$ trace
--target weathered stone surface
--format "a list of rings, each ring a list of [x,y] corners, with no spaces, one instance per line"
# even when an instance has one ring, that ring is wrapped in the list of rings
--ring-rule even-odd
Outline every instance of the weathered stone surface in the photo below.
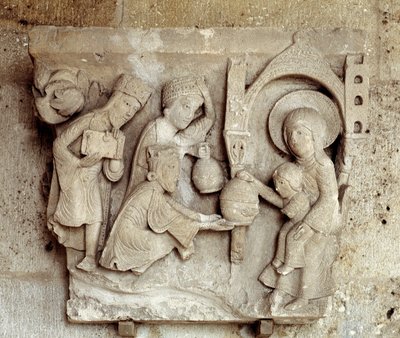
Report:
[[[317,3],[312,0],[268,1],[258,0],[249,2],[245,1],[225,0],[188,2],[184,2],[164,0],[165,1],[148,2],[144,1],[137,3],[129,2],[125,4],[122,17],[122,26],[129,27],[151,28],[156,27],[197,27],[201,28],[216,27],[257,27],[261,26],[295,30],[309,28],[343,28],[362,29],[368,33],[368,38],[366,42],[366,54],[374,60],[369,63],[372,71],[371,73],[374,77],[378,68],[378,44],[377,24],[380,16],[377,3],[370,0],[355,0],[344,2],[340,0],[336,0],[325,3]],[[380,1],[380,4],[388,2],[386,8],[391,12],[391,1],[395,4],[396,0]]]
[[[136,330],[135,323],[133,322],[119,322],[118,325],[118,332],[120,336],[131,337],[135,337],[136,335]]]
[[[1,45],[0,52],[0,74],[3,79],[3,82],[15,82],[21,84],[26,83],[30,83],[32,78],[32,70],[33,70],[31,61],[27,53],[28,49],[28,35],[20,30],[6,30],[2,29],[0,33],[0,41]],[[25,90],[30,96],[29,88],[26,86]],[[21,71],[23,69],[26,71]]]
[[[93,0],[86,1],[82,0],[77,1],[71,0],[66,1],[62,0],[58,1],[49,0],[44,1],[38,0],[20,0],[16,1],[10,0],[6,0],[1,2],[0,11],[0,20],[15,21],[23,26],[32,25],[44,25],[49,24],[60,25],[83,26],[114,26],[118,24],[120,20],[119,5],[121,1],[113,0],[103,0],[99,1]]]
[[[398,47],[398,40],[400,33],[400,5],[398,1],[392,0],[387,0],[385,1],[380,1],[378,9],[378,18],[377,18],[379,25],[378,36],[380,48],[379,61],[381,67],[380,76],[383,80],[400,80],[400,51]]]
[[[36,275],[28,273],[23,275],[19,274],[10,275],[9,278],[3,275],[0,279],[0,306],[2,310],[2,314],[0,318],[0,337],[33,337],[37,338],[64,337],[100,337],[115,337],[115,328],[111,325],[100,325],[91,327],[82,325],[70,324],[67,328],[64,321],[64,300],[65,294],[60,292],[60,286],[66,290],[65,280],[52,277],[46,277],[38,273]]]
[[[256,338],[266,338],[270,337],[273,333],[274,324],[273,321],[263,320],[259,322],[257,322],[256,334]]]
[[[293,28],[306,27],[339,27],[358,28],[368,26],[371,19],[375,14],[373,1],[350,1],[345,3],[340,0],[336,0],[321,4],[318,8],[318,15],[315,15],[315,2],[310,0],[304,1],[296,0],[283,2],[278,0],[270,1],[256,0],[251,2],[230,0],[226,1],[222,0],[212,1],[186,2],[164,0],[152,3],[144,1],[138,3],[128,2],[125,6],[122,24],[126,26],[147,28],[154,27],[190,27],[197,26],[201,28],[207,27],[232,26],[263,26]],[[350,10],[353,15],[348,15]]]
[[[348,185],[351,164],[344,179],[342,165],[358,155],[352,148],[354,120],[361,126],[354,133],[365,138],[366,109],[355,109],[354,95],[364,95],[367,108],[368,74],[364,65],[358,72],[349,54],[364,54],[364,32],[351,30],[310,30],[295,32],[261,28],[234,29],[218,28],[203,30],[189,29],[118,30],[89,28],[83,29],[40,27],[31,31],[30,52],[35,61],[34,93],[36,106],[42,120],[54,126],[56,137],[53,148],[55,168],[48,208],[48,226],[66,248],[70,275],[70,298],[67,309],[69,320],[79,322],[128,321],[154,321],[252,322],[257,319],[272,318],[278,323],[307,323],[324,315],[328,298],[334,291],[331,266],[337,251],[337,231],[341,227],[339,203],[347,203],[338,198],[338,185]],[[213,156],[224,169],[221,173],[222,181],[231,179],[220,195],[222,219],[215,214],[218,209],[218,195],[202,195],[191,183],[193,163],[186,154],[202,160],[211,147]],[[109,96],[86,108],[89,84],[97,83]],[[115,139],[126,138],[124,159],[102,139],[117,132]],[[336,156],[338,183],[335,176],[333,161],[324,152],[337,138],[342,129],[341,144]],[[266,202],[259,205],[258,195],[287,215],[290,220],[280,229],[284,221]],[[364,79],[362,93],[352,91],[356,74]],[[97,132],[98,148],[87,154],[86,145]],[[96,259],[99,232],[104,233],[100,260]],[[272,176],[279,195],[264,184]],[[71,116],[80,113],[82,117],[70,123]],[[286,279],[287,286],[280,289],[280,278]],[[322,86],[330,93],[330,97],[323,94]],[[219,231],[197,234],[201,230]],[[264,293],[276,288],[269,297]],[[307,272],[316,276],[307,280]],[[307,186],[306,177],[314,183]],[[320,273],[311,269],[321,267]],[[346,85],[340,80],[346,76]]]
[[[23,83],[2,82],[0,90],[0,103],[2,109],[0,131],[2,138],[2,152],[4,160],[1,166],[1,177],[0,202],[1,207],[0,224],[0,270],[4,273],[32,273],[36,274],[41,272],[50,274],[57,273],[53,268],[54,260],[59,260],[55,253],[57,246],[50,236],[42,232],[45,222],[45,213],[43,208],[45,204],[45,199],[42,194],[44,174],[46,170],[46,162],[51,160],[50,156],[50,149],[46,142],[49,138],[46,127],[38,125],[37,121],[22,113],[31,109],[31,97],[29,84]],[[37,256],[42,263],[35,263],[34,256]],[[9,240],[18,235],[18,240]],[[9,160],[13,158],[15,162]]]
[[[345,26],[367,31],[367,50],[370,54],[371,81],[370,142],[363,147],[364,157],[358,159],[353,178],[354,189],[350,191],[352,201],[348,224],[342,235],[341,258],[336,270],[337,280],[341,281],[333,302],[329,317],[307,326],[276,326],[274,337],[339,337],[380,335],[384,337],[399,337],[400,282],[397,259],[398,249],[397,240],[400,236],[398,222],[400,203],[398,196],[400,192],[398,176],[398,107],[400,87],[396,81],[392,81],[397,71],[396,46],[400,43],[398,34],[389,34],[397,29],[396,1],[387,0],[377,1],[364,0],[347,2],[339,1],[324,3],[317,1],[260,1],[251,3],[238,1],[224,2],[221,13],[202,16],[207,10],[201,1],[197,1],[190,13],[186,11],[177,16],[177,9],[189,5],[169,6],[161,15],[149,7],[160,2],[145,1],[132,3],[126,1],[125,26],[149,28],[158,25],[194,26],[199,22],[205,22],[205,27],[228,25],[291,27],[295,30],[305,27]],[[1,157],[3,164],[0,168],[2,181],[3,198],[12,200],[14,204],[6,202],[7,209],[0,208],[9,215],[3,225],[0,243],[4,253],[1,258],[5,263],[0,272],[3,277],[9,271],[30,269],[31,273],[11,272],[6,286],[1,286],[2,316],[9,319],[0,323],[0,336],[31,336],[34,331],[40,337],[92,337],[115,337],[116,331],[113,327],[77,325],[65,322],[64,309],[67,287],[61,279],[54,280],[56,291],[50,293],[46,287],[49,282],[41,284],[45,291],[28,288],[35,278],[34,272],[54,270],[56,275],[66,273],[55,256],[60,257],[60,251],[40,254],[42,249],[51,240],[55,243],[42,221],[35,222],[34,229],[23,227],[19,234],[16,224],[36,220],[36,211],[45,214],[45,202],[35,206],[29,200],[40,201],[40,196],[37,191],[32,195],[25,190],[27,206],[18,203],[16,192],[19,188],[30,189],[14,176],[25,176],[36,185],[38,181],[30,173],[31,167],[21,166],[21,160],[34,161],[43,171],[48,157],[42,156],[37,163],[37,153],[29,152],[24,157],[12,155]],[[28,93],[30,89],[31,68],[23,34],[27,27],[17,21],[25,18],[21,15],[4,17],[0,22],[2,42],[0,65],[2,80],[11,83],[10,91],[4,92],[5,97],[22,92]],[[206,325],[138,325],[138,337],[216,337],[254,337],[254,332],[249,327]],[[65,13],[71,13],[71,9],[60,7],[54,12],[55,7],[50,5],[49,10],[38,12],[35,7],[31,9],[31,17],[42,17],[44,24],[65,24],[61,19]],[[2,105],[2,125],[7,125],[7,120],[16,119],[15,114],[19,112],[18,121],[28,117],[32,121],[30,105],[21,105],[16,98],[12,103],[14,108],[7,109]],[[1,133],[18,144],[25,140],[25,134],[15,133],[12,128],[3,129]],[[21,247],[20,243],[32,243],[31,230],[38,241],[22,247],[23,251],[15,255],[9,247]],[[104,17],[100,10],[94,18],[89,16],[95,25],[106,25]],[[51,145],[51,141],[41,137],[40,143],[45,153]],[[2,154],[9,154],[10,143],[1,143]],[[34,123],[30,123],[29,133],[38,133]],[[36,310],[34,317],[26,308],[28,303]],[[65,23],[72,24],[77,23],[71,16]],[[236,6],[244,8],[243,15],[235,10]],[[33,317],[43,318],[42,322],[32,321]],[[131,8],[135,5],[142,9],[137,12]],[[16,288],[9,285],[22,285],[15,294]],[[54,294],[52,301],[48,301],[48,294]],[[49,309],[49,304],[54,305],[58,310]],[[112,14],[120,20],[120,12]],[[23,299],[15,298],[19,295],[27,295]],[[35,255],[34,265],[29,257]],[[6,27],[18,28],[10,32]],[[372,164],[373,170],[365,169]],[[61,289],[64,295],[58,298]],[[50,316],[57,311],[57,317]]]

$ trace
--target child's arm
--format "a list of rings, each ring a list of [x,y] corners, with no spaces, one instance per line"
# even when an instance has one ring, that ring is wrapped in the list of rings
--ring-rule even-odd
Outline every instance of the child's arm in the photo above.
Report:
[[[279,208],[283,208],[284,205],[283,200],[273,189],[265,185],[248,172],[243,170],[243,171],[238,172],[236,176],[241,179],[249,182],[253,184],[257,191],[260,196],[267,201],[272,204]]]
[[[281,211],[291,219],[295,223],[297,223],[302,220],[309,211],[310,209],[310,203],[308,197],[302,192],[301,192],[294,195]]]
[[[270,203],[281,209],[283,208],[284,204],[283,200],[280,195],[276,193],[273,189],[265,185],[262,182],[258,181],[254,181],[258,188],[258,191],[261,197]]]

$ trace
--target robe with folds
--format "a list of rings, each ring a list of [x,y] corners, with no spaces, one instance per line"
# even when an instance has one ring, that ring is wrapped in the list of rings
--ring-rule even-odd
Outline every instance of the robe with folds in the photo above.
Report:
[[[101,177],[103,173],[108,181],[115,182],[121,178],[124,169],[122,165],[117,173],[110,170],[110,159],[103,159],[89,167],[81,167],[79,153],[83,134],[85,130],[91,130],[103,132],[112,130],[112,126],[108,118],[104,118],[105,114],[93,113],[88,113],[72,122],[56,139],[53,144],[54,164],[55,169],[50,194],[48,210],[49,227],[57,236],[60,243],[68,247],[80,250],[84,249],[83,231],[80,227],[85,224],[91,224],[103,221],[103,204],[104,194],[101,190]]]
[[[206,116],[202,116],[194,120],[187,128],[178,131],[175,135],[168,137],[165,136],[163,130],[163,118],[160,117],[152,121],[144,128],[137,145],[132,161],[132,167],[129,182],[126,193],[126,199],[140,183],[146,180],[148,169],[147,156],[146,152],[148,147],[155,144],[162,145],[170,145],[180,148],[180,156],[183,156],[184,149],[205,141],[208,132],[212,126],[214,121]]]
[[[182,251],[190,246],[200,227],[199,221],[195,219],[196,213],[177,204],[165,193],[163,188],[155,181],[151,182],[145,181],[137,187],[124,203],[113,226],[100,260],[101,265],[110,269],[124,271],[130,270],[138,274],[144,273],[153,263],[167,255],[175,248]]]
[[[305,216],[302,222],[306,224],[313,229],[314,233],[305,245],[304,249],[305,253],[305,266],[294,270],[286,275],[279,275],[270,263],[260,275],[259,280],[268,287],[275,288],[284,292],[294,297],[299,297],[307,299],[315,299],[328,296],[334,293],[335,287],[332,275],[332,265],[337,256],[338,250],[337,233],[340,227],[340,220],[338,198],[338,190],[335,173],[334,166],[331,160],[327,157],[318,162],[314,160],[309,163],[303,163],[299,161],[297,163],[303,170],[305,186],[304,190],[310,198],[311,206],[309,211]]]

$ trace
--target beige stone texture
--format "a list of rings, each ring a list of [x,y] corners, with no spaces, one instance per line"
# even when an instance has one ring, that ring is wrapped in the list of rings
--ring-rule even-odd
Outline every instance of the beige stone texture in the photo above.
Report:
[[[15,22],[23,26],[34,25],[80,26],[113,26],[118,24],[120,0],[87,0],[89,1],[81,0],[78,1],[70,0],[5,0],[1,2],[0,11],[0,19]]]
[[[65,315],[65,304],[67,296],[67,278],[65,266],[65,252],[50,235],[45,224],[45,199],[42,192],[43,183],[48,182],[51,140],[50,132],[32,116],[31,101],[32,69],[27,48],[27,29],[37,24],[88,26],[156,27],[187,26],[213,27],[218,26],[271,26],[280,29],[343,27],[366,30],[367,34],[367,48],[371,73],[370,138],[361,150],[351,179],[352,183],[350,213],[341,238],[341,252],[335,269],[340,288],[335,295],[328,317],[306,326],[275,326],[274,337],[398,337],[400,333],[400,267],[398,263],[400,230],[400,182],[399,178],[400,146],[398,131],[400,124],[399,112],[400,108],[399,4],[398,0],[308,1],[198,1],[194,2],[162,1],[60,1],[8,1],[0,3],[0,72],[2,79],[0,91],[2,152],[0,206],[0,337],[113,337],[117,335],[116,325],[83,325],[67,323]],[[181,337],[250,338],[256,335],[253,327],[235,325],[138,325],[137,336],[142,338]]]

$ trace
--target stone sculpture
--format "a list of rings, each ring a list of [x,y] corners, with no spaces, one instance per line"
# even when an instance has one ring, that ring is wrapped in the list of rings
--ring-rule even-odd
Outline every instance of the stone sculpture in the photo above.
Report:
[[[48,205],[48,226],[67,251],[67,262],[70,275],[70,298],[67,305],[68,319],[79,322],[121,322],[121,327],[132,328],[124,321],[153,322],[161,321],[248,322],[271,320],[277,323],[303,324],[324,317],[329,298],[336,290],[331,270],[338,252],[340,231],[345,223],[352,168],[356,164],[357,144],[367,136],[368,72],[363,58],[364,48],[362,31],[281,32],[278,43],[271,38],[276,33],[264,28],[259,30],[216,29],[211,31],[174,29],[137,31],[37,27],[31,33],[30,51],[35,61],[34,97],[37,116],[54,128],[54,169]],[[89,47],[95,38],[98,51],[112,51],[99,62]],[[42,34],[55,37],[50,44],[43,44]],[[84,43],[78,48],[75,42],[77,35]]]
[[[283,125],[273,127],[282,130],[284,143],[288,151],[295,157],[295,164],[285,163],[276,170],[274,174],[275,187],[283,199],[282,210],[290,219],[281,229],[278,238],[277,250],[274,259],[261,274],[260,281],[267,286],[275,289],[271,295],[271,306],[275,310],[282,308],[289,310],[295,310],[307,306],[310,299],[318,299],[332,294],[334,289],[331,273],[331,268],[337,254],[337,235],[340,225],[338,202],[338,191],[334,167],[332,162],[322,149],[329,145],[336,137],[335,133],[338,129],[327,123],[333,119],[328,118],[324,119],[322,114],[311,108],[300,108],[287,112]],[[245,172],[239,172],[238,176],[249,181],[257,180]],[[295,298],[290,304],[283,303],[287,300],[286,294]],[[286,179],[282,173],[286,167]],[[256,187],[262,185],[258,180]],[[269,196],[262,196],[269,201]]]
[[[122,75],[115,85],[113,94],[105,106],[89,113],[75,120],[66,127],[55,140],[53,146],[54,162],[59,185],[59,197],[54,212],[50,220],[56,233],[59,237],[60,242],[64,243],[69,239],[63,238],[62,227],[76,228],[85,225],[85,258],[79,263],[78,267],[84,270],[90,271],[96,268],[96,257],[103,218],[103,206],[100,189],[99,177],[101,170],[109,181],[114,182],[120,179],[124,170],[124,164],[118,146],[124,138],[120,128],[132,118],[142,105],[137,98],[136,80],[127,75]],[[88,149],[94,148],[94,152]]]
[[[146,158],[146,150],[149,145],[160,144],[160,145],[171,144],[176,146],[179,152],[180,159],[186,154],[198,157],[206,157],[209,153],[201,154],[201,146],[214,123],[216,118],[215,113],[209,92],[202,77],[188,76],[174,79],[164,85],[162,95],[162,101],[163,115],[148,124],[143,131],[135,151],[132,161],[132,169],[126,195],[127,198],[133,190],[140,182],[144,181],[148,172],[148,166]],[[204,105],[204,114],[200,113],[201,116],[196,116],[197,111]]]
[[[269,265],[259,278],[265,285],[276,288],[271,296],[272,302],[272,307],[284,306],[289,310],[296,310],[309,304],[309,299],[316,299],[331,295],[334,290],[331,269],[337,254],[338,246],[336,235],[341,225],[339,221],[338,189],[336,179],[334,165],[323,149],[331,143],[336,137],[335,132],[336,128],[329,123],[330,119],[323,116],[327,111],[321,112],[308,108],[299,108],[290,112],[284,120],[283,131],[283,137],[288,150],[295,158],[295,163],[303,170],[304,180],[304,190],[310,199],[310,209],[296,225],[293,236],[298,245],[304,247],[304,263],[291,273],[287,267],[277,271],[280,275],[276,281],[270,281],[269,277],[272,272]],[[283,292],[296,298],[288,305],[280,302],[285,298],[278,294]],[[286,240],[287,250],[290,242],[290,231]]]
[[[88,109],[94,106],[101,95],[102,88],[98,82],[89,80],[86,73],[82,71],[69,69],[58,69],[52,72],[43,62],[35,61],[35,72],[37,75],[34,80],[33,92],[35,99],[35,105],[37,116],[45,122],[53,125],[62,123],[68,121],[73,115],[82,111],[84,107]]]
[[[288,161],[276,169],[273,175],[273,179],[276,191],[279,193],[283,200],[284,207],[281,210],[290,220],[283,225],[279,233],[276,253],[272,265],[276,268],[278,273],[285,275],[291,272],[295,268],[304,267],[304,246],[309,240],[304,236],[300,237],[294,225],[298,224],[310,210],[310,201],[307,195],[304,191],[304,187],[303,174],[300,168]]]
[[[223,188],[225,181],[224,173],[218,161],[211,157],[209,143],[199,144],[199,158],[193,167],[192,174],[193,185],[194,184],[201,194],[205,194],[214,193],[219,191]]]
[[[273,174],[273,178],[275,189],[282,199],[282,203],[278,203],[279,199],[271,192],[268,194],[262,194],[263,190],[270,189],[244,170],[236,174],[239,178],[248,182],[254,182],[254,190],[261,195],[265,199],[281,208],[282,213],[286,215],[289,219],[280,229],[275,256],[271,263],[278,273],[285,275],[289,273],[295,268],[304,267],[304,243],[298,240],[300,239],[294,226],[299,223],[310,210],[310,202],[308,197],[303,190],[304,183],[302,170],[297,166],[290,162],[286,162],[277,168]],[[308,238],[302,238],[306,243]]]
[[[103,252],[100,263],[104,267],[123,271],[130,270],[137,274],[143,273],[151,264],[169,254],[173,249],[177,249],[182,259],[187,260],[194,254],[194,245],[193,240],[199,230],[214,230],[218,231],[229,230],[233,227],[224,226],[225,222],[219,215],[204,215],[188,209],[174,201],[166,193],[174,192],[178,181],[180,168],[179,154],[176,148],[170,146],[155,145],[147,147],[147,158],[148,168],[147,181],[139,185],[128,198],[120,211]]]

